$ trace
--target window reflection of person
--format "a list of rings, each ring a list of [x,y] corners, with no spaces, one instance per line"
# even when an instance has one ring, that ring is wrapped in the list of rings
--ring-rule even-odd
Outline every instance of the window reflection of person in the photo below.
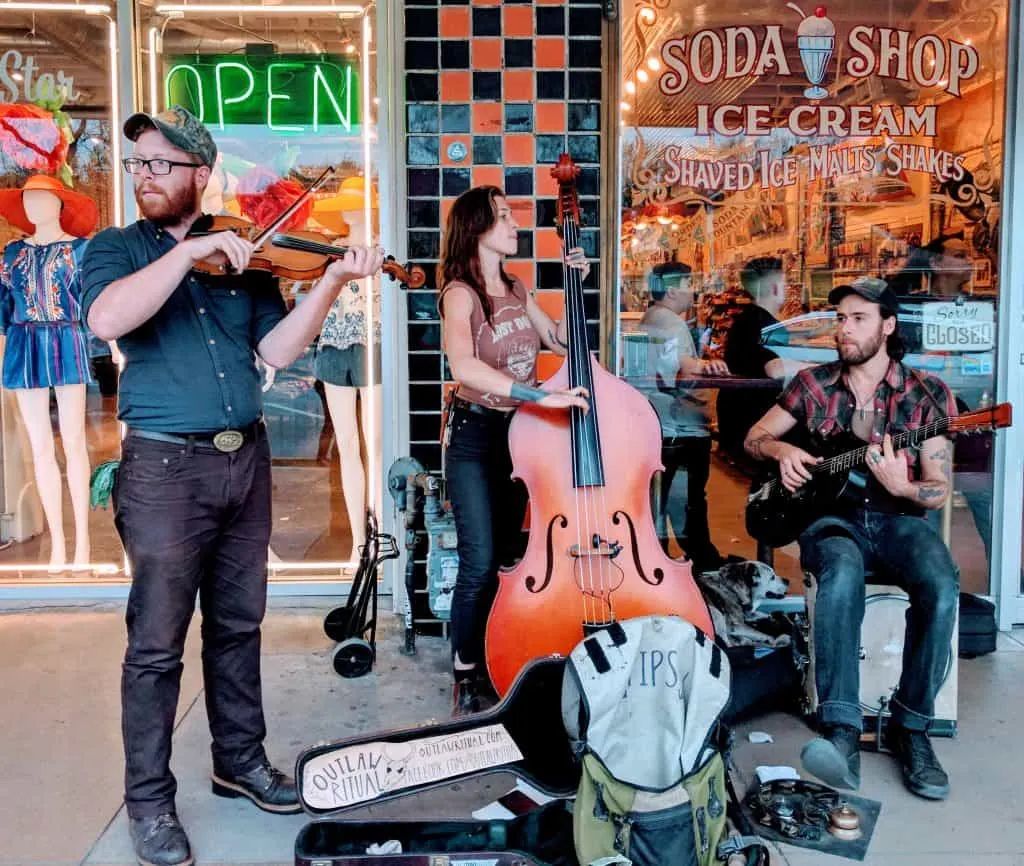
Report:
[[[762,329],[778,322],[777,317],[785,300],[785,278],[782,259],[760,256],[747,262],[740,274],[741,284],[753,299],[735,318],[726,335],[724,357],[728,369],[733,375],[753,379],[784,379],[785,363],[761,342]],[[743,443],[747,433],[756,421],[773,405],[782,388],[724,389],[718,393],[717,408],[720,447],[737,463],[748,466],[749,459],[744,450]]]
[[[905,266],[890,282],[892,289],[906,307],[909,303],[917,306],[931,302],[926,300],[914,304],[913,295],[922,291],[924,296],[954,299],[967,297],[973,270],[969,247],[959,235],[936,238],[925,246],[912,252]],[[984,546],[987,560],[991,562],[992,475],[991,462],[992,435],[988,433],[954,440],[954,487],[965,498]],[[956,395],[958,410],[963,413],[982,406],[971,406],[961,395]],[[941,513],[935,512],[927,515],[937,529],[941,526]]]
[[[722,558],[710,539],[705,488],[709,477],[711,446],[708,418],[711,394],[708,390],[679,387],[676,381],[690,377],[726,375],[730,372],[724,361],[699,359],[690,330],[682,316],[692,308],[694,297],[690,267],[681,263],[671,262],[655,266],[649,276],[650,304],[639,323],[648,336],[648,374],[655,373],[656,385],[645,388],[662,425],[662,460],[664,467],[657,511],[659,535],[666,550],[668,541],[666,518],[670,519],[680,545],[698,573],[721,567]],[[686,473],[686,491],[672,492],[673,482],[680,469]]]
[[[904,267],[890,281],[891,290],[899,297],[922,293],[931,297],[956,298],[968,293],[973,272],[969,248],[960,236],[939,237],[923,247],[912,250]]]

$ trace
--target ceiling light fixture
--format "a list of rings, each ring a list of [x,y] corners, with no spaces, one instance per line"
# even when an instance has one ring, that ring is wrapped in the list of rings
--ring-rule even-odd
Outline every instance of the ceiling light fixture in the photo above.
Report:
[[[51,11],[80,12],[91,15],[110,14],[111,8],[108,4],[59,2],[55,3],[33,2],[1,2],[0,8],[5,10],[32,11],[42,12]]]
[[[356,16],[364,14],[364,7],[355,5],[338,5],[312,4],[267,6],[260,4],[232,4],[218,3],[214,4],[200,3],[157,3],[154,10],[159,14],[175,13],[196,14],[253,13],[273,14],[277,13],[296,14],[336,14],[340,16]]]

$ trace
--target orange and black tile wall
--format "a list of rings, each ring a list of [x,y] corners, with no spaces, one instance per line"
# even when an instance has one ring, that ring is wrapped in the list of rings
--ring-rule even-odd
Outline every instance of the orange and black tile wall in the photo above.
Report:
[[[473,185],[490,184],[504,188],[520,227],[518,254],[507,262],[507,269],[537,293],[538,301],[556,320],[563,316],[561,246],[556,230],[556,186],[549,173],[561,153],[568,152],[582,170],[578,180],[582,223],[582,244],[593,268],[584,284],[591,346],[597,348],[601,240],[599,226],[602,6],[592,2],[481,0],[407,0],[404,8],[405,136],[409,259],[424,266],[430,278],[422,290],[408,292],[408,357],[411,454],[433,473],[441,470],[439,435],[441,407],[451,377],[442,353],[435,273],[444,222],[453,199]],[[539,363],[542,380],[553,373],[562,359],[543,354]]]

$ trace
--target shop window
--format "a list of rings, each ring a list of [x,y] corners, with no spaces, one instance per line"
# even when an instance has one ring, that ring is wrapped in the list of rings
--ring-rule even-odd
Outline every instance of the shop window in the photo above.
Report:
[[[826,300],[831,289],[863,275],[887,279],[898,297],[907,364],[945,380],[962,408],[980,408],[993,400],[1000,276],[998,272],[1008,14],[1008,0],[984,0],[968,4],[870,3],[834,0],[825,6],[764,0],[746,4],[740,16],[729,4],[706,5],[698,15],[690,2],[633,0],[622,7],[622,78],[619,98],[621,183],[618,354],[621,372],[658,398],[658,355],[651,349],[644,317],[669,290],[686,301],[672,311],[686,323],[687,348],[702,358],[723,359],[737,316],[754,305],[760,309],[749,345],[731,372],[750,380],[747,389],[706,381],[661,417],[681,424],[664,435],[709,436],[715,442],[709,491],[711,537],[721,553],[754,557],[755,545],[737,522],[752,469],[742,449],[743,436],[797,369],[836,359],[834,314]],[[952,522],[945,529],[966,588],[987,591],[992,477],[991,451],[957,443]],[[669,543],[686,540],[686,526],[672,527],[672,508],[658,516]],[[776,567],[791,577],[799,576],[794,551],[777,551]],[[776,380],[767,379],[764,362],[774,356],[784,362]]]
[[[341,6],[336,13],[290,12],[286,3],[265,9],[241,6],[238,13],[206,12],[200,3],[167,15],[159,4],[140,6],[140,43],[144,48],[146,109],[181,104],[205,121],[218,144],[219,158],[203,204],[206,212],[234,214],[264,227],[329,167],[334,172],[282,229],[286,232],[316,232],[326,242],[342,245],[379,243],[376,48],[373,7]],[[272,579],[334,577],[358,556],[366,506],[382,512],[381,404],[391,385],[382,384],[380,292],[398,290],[388,277],[379,277],[346,285],[317,340],[287,369],[265,369],[264,408],[273,457],[274,521],[268,556]],[[314,280],[280,281],[289,307],[302,303]],[[410,163],[437,164],[437,154],[410,138]],[[410,113],[409,128],[427,128],[439,118]],[[436,68],[436,60],[417,55],[420,68]],[[431,170],[415,169],[426,179]]]
[[[113,4],[97,3],[79,10],[48,11],[43,3],[33,10],[4,10],[0,39],[0,212],[0,326],[3,330],[3,386],[0,391],[0,583],[34,580],[90,580],[119,574],[124,560],[109,511],[89,510],[90,469],[119,454],[119,438],[115,420],[117,349],[91,336],[80,320],[77,264],[89,236],[122,220],[117,105],[112,97],[120,88],[113,59],[117,49]],[[25,204],[24,189],[39,188],[43,208]],[[50,233],[47,211],[55,218]]]

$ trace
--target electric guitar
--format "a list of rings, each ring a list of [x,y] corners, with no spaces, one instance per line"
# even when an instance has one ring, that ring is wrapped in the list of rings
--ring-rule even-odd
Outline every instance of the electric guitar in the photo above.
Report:
[[[752,483],[747,500],[745,519],[748,534],[756,540],[773,548],[788,544],[795,540],[814,519],[836,511],[836,506],[846,500],[863,500],[863,492],[873,476],[862,470],[869,447],[849,433],[819,441],[806,450],[814,455],[825,458],[817,465],[806,467],[813,477],[794,492],[788,491],[782,484],[777,462],[771,460],[771,469]],[[928,439],[940,435],[953,436],[1008,427],[1012,424],[1011,404],[1006,403],[953,417],[942,418],[915,430],[901,432],[893,437],[893,447],[895,451],[918,446]]]

